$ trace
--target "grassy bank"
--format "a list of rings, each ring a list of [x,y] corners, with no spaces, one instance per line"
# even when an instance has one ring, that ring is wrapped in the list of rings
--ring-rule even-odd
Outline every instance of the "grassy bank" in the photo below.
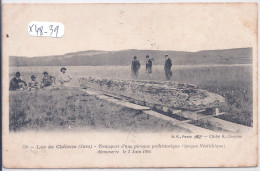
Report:
[[[132,132],[159,132],[163,131],[180,132],[187,132],[189,131],[165,121],[143,113],[139,111],[133,110],[119,106],[86,94],[78,90],[73,89],[67,90],[68,89],[59,90],[55,90],[24,91],[22,92],[10,92],[10,111],[9,115],[10,119],[9,130],[12,131],[35,130],[43,130],[47,131],[54,130],[66,130],[64,131],[83,130],[89,131],[94,130],[114,130]]]

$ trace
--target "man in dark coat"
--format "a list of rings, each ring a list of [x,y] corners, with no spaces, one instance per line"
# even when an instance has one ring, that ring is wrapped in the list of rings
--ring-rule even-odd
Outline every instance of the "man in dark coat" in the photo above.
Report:
[[[149,57],[149,55],[147,55],[146,58],[146,71],[149,77],[152,77],[152,61]]]
[[[172,75],[171,66],[172,68],[172,62],[170,58],[169,58],[167,54],[165,54],[165,59],[166,59],[164,67],[166,79],[169,80],[171,79]]]
[[[20,72],[16,72],[16,76],[11,79],[9,89],[10,91],[14,91],[18,90],[25,89],[25,88],[27,85],[28,84],[24,81],[20,79]]]
[[[132,76],[135,78],[137,78],[139,74],[140,64],[140,62],[138,61],[136,56],[134,56],[134,60],[132,62],[131,68],[132,72]]]

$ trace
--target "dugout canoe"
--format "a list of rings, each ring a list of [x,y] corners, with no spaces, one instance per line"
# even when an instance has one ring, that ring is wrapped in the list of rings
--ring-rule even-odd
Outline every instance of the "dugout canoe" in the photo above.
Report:
[[[146,80],[121,80],[109,79],[95,78],[89,77],[87,78],[80,78],[79,81],[82,88],[86,87],[103,92],[130,99],[142,101],[146,103],[162,105],[170,108],[181,109],[187,110],[194,111],[211,108],[217,108],[221,106],[225,103],[225,99],[221,96],[198,88],[196,85],[180,83],[166,81],[162,82]]]

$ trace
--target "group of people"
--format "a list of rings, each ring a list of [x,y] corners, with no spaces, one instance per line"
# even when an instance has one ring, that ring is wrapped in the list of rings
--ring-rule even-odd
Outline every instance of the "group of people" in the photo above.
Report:
[[[165,54],[165,61],[164,68],[166,79],[169,80],[171,79],[172,75],[171,66],[172,68],[172,62],[168,55],[169,54]],[[131,67],[132,73],[133,78],[137,78],[139,74],[139,70],[141,66],[139,61],[138,61],[136,56],[134,56],[134,61],[133,59]],[[150,59],[149,55],[146,55],[146,72],[149,78],[150,77],[151,79],[152,75],[152,71],[153,59]]]
[[[23,90],[28,90],[42,88],[49,87],[53,85],[66,85],[71,82],[72,77],[66,73],[67,69],[64,67],[60,69],[61,73],[58,77],[58,79],[54,76],[49,75],[47,71],[43,72],[43,76],[41,80],[40,85],[36,79],[37,78],[35,75],[31,75],[31,80],[28,84],[23,80],[20,78],[21,76],[20,72],[16,72],[16,76],[11,79],[9,89],[10,91]],[[170,80],[172,76],[172,70],[171,72],[172,62],[170,58],[169,58],[167,54],[165,54],[165,63],[164,67],[166,79]],[[140,62],[138,61],[136,56],[134,56],[134,61],[133,59],[131,67],[132,73],[133,78],[137,78],[139,74],[139,70],[141,66]],[[152,76],[152,71],[153,59],[150,59],[149,55],[147,55],[146,58],[146,72],[151,79]]]
[[[29,90],[42,88],[49,87],[53,85],[65,85],[69,83],[72,79],[72,77],[66,73],[66,70],[68,70],[64,67],[60,69],[61,73],[57,78],[54,76],[49,75],[47,71],[43,72],[43,75],[40,83],[40,85],[36,79],[37,78],[35,75],[31,75],[31,79],[29,83],[27,84],[23,79],[22,81],[21,76],[20,72],[16,72],[16,76],[11,79],[9,89],[10,91],[25,90]]]

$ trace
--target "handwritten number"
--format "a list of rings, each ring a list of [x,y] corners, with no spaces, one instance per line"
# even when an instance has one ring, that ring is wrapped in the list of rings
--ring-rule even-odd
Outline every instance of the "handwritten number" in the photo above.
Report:
[[[50,35],[48,36],[55,37],[53,36],[58,37],[59,29],[59,25],[55,26],[56,25],[48,25],[50,26],[44,25],[40,25],[40,27],[35,24],[31,24],[33,25],[29,25],[29,32],[33,32],[36,33],[37,36],[44,36],[43,34],[45,33]],[[48,29],[45,27],[47,26],[49,30],[48,31],[44,29]]]
[[[38,33],[36,34],[42,36],[43,34],[43,26],[42,26],[38,28],[37,27],[35,24],[35,31]]]
[[[49,28],[51,30],[50,37],[52,35],[53,31],[52,27],[53,29],[53,25],[50,25]]]
[[[55,33],[56,31],[56,36],[57,38],[59,26],[56,26],[54,30]]]
[[[51,30],[50,36],[52,36],[53,32],[57,34],[56,35],[57,38],[59,26],[56,26],[53,30],[53,25],[51,25],[49,26],[50,32]]]

